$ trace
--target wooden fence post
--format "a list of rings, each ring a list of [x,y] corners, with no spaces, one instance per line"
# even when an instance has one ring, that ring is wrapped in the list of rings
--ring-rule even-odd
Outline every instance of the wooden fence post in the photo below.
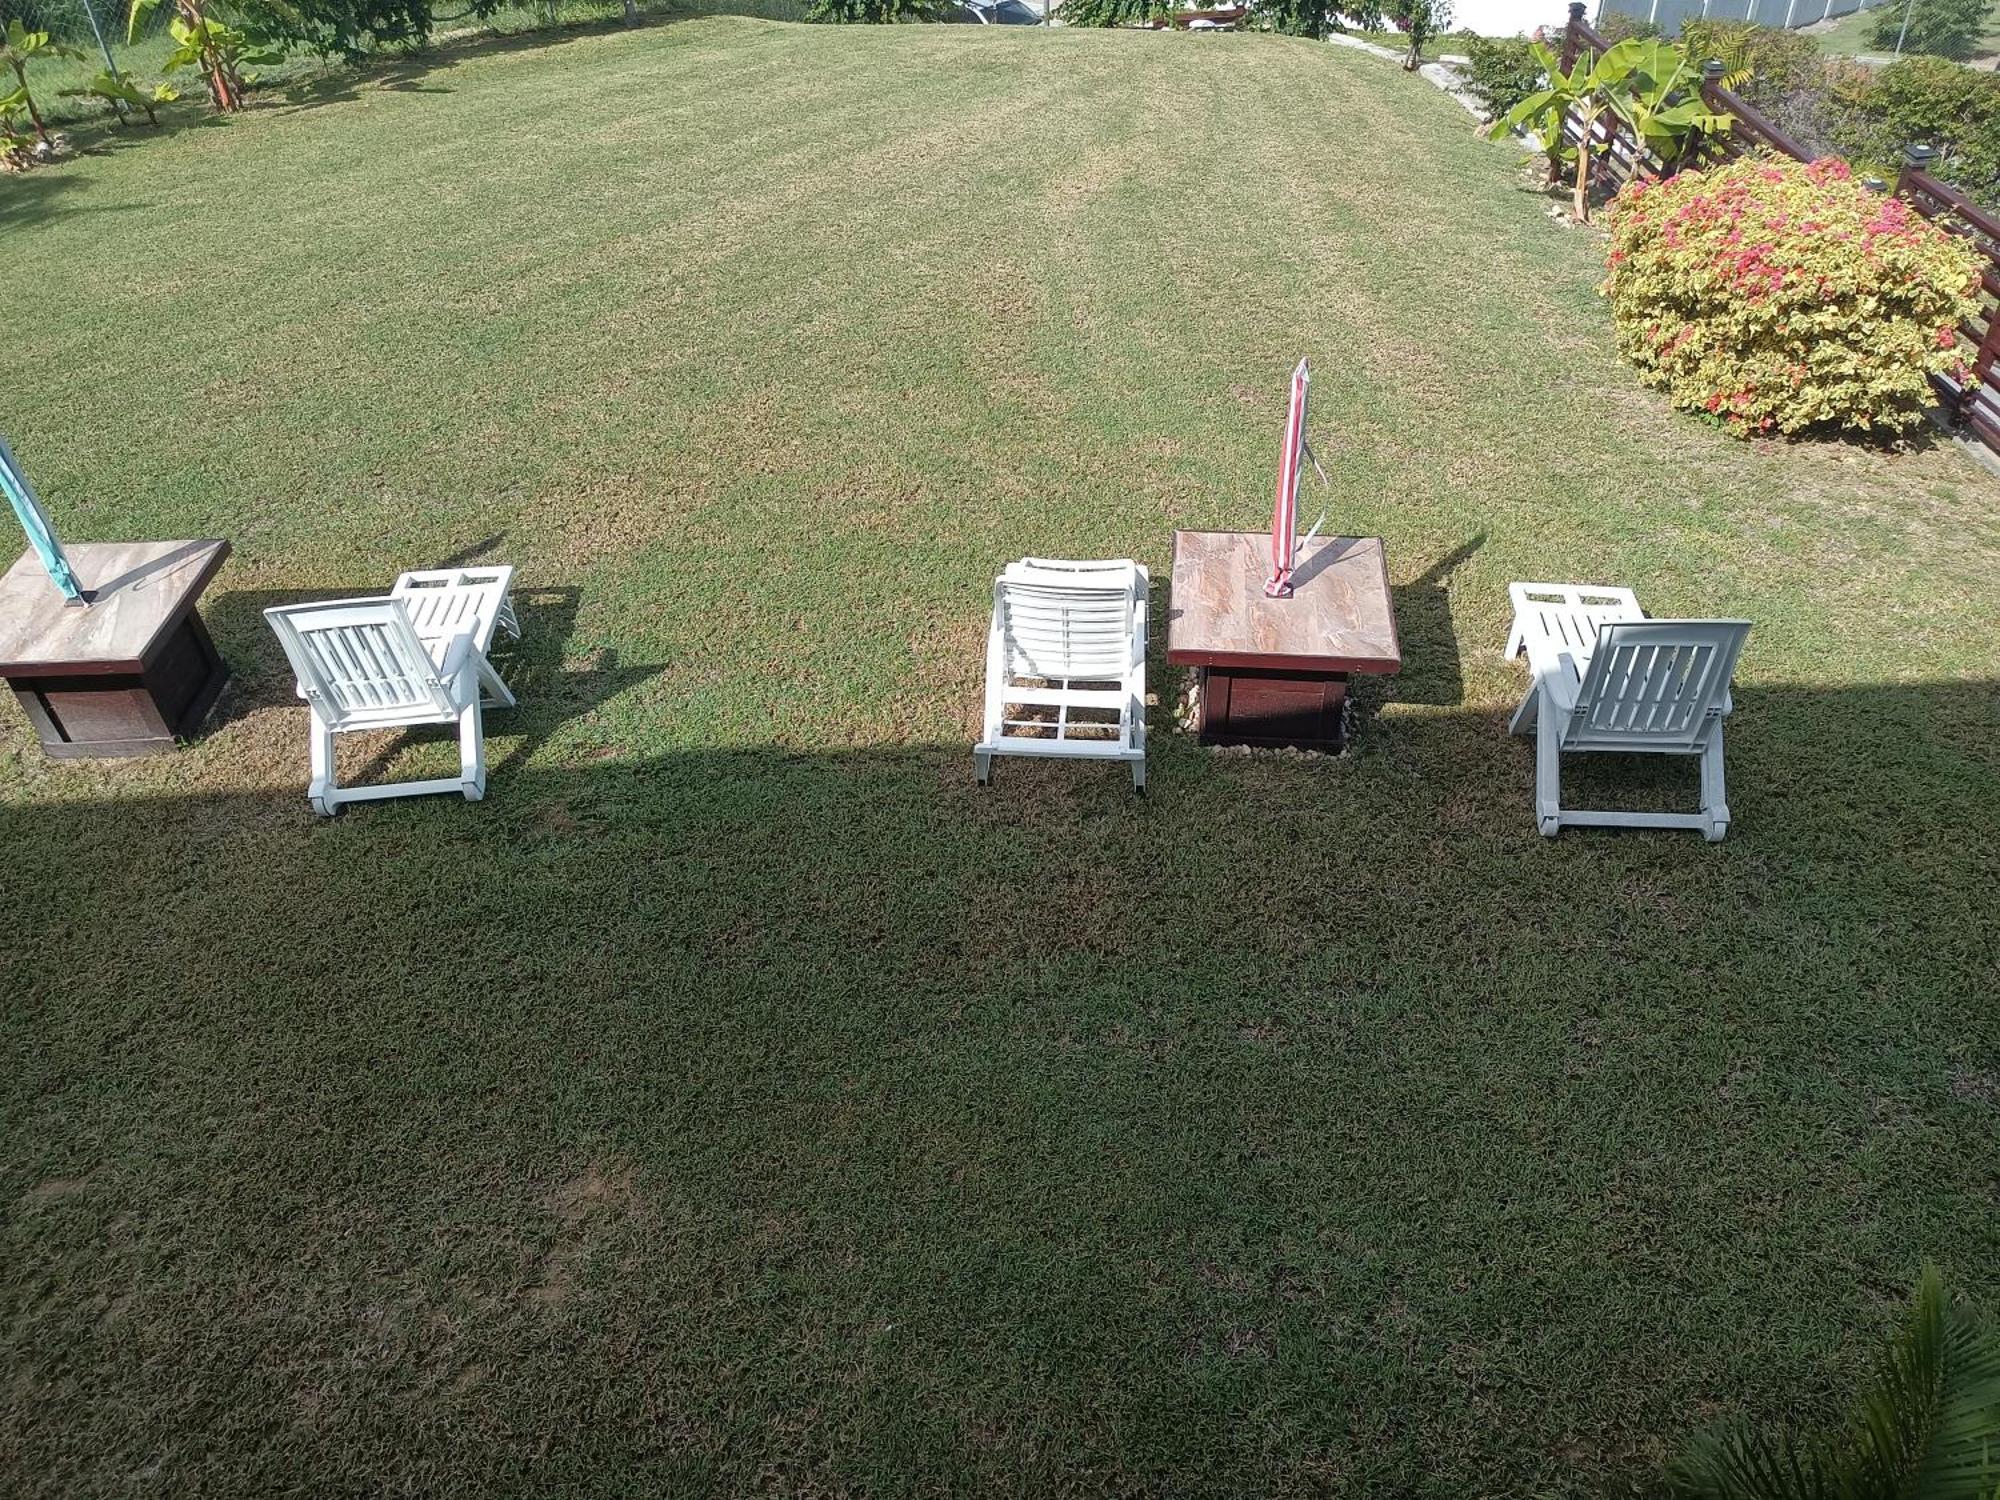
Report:
[[[1912,173],[1924,172],[1936,157],[1937,151],[1927,144],[1915,143],[1905,147],[1904,162],[1899,172],[1896,187],[1896,197],[1910,197]]]
[[[1583,24],[1586,7],[1582,0],[1571,0],[1568,9],[1568,22],[1565,30],[1561,64],[1563,71],[1567,74],[1575,65],[1581,45],[1580,29]]]

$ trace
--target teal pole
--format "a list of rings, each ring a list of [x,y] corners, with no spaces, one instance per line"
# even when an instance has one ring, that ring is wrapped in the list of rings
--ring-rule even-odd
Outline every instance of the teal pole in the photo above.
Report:
[[[77,580],[49,521],[4,439],[0,439],[0,483],[33,548],[52,582],[70,603],[84,603],[84,592]]]

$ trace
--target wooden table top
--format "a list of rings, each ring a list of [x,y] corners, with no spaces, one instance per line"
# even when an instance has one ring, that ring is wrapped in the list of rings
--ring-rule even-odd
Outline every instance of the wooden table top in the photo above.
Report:
[[[1319,537],[1303,548],[1291,598],[1271,599],[1262,592],[1269,570],[1269,533],[1265,532],[1176,531],[1168,630],[1168,662],[1179,665],[1258,668],[1334,673],[1396,673],[1401,659],[1382,542],[1379,538]]]
[[[31,549],[0,579],[0,675],[136,673],[144,669],[151,654],[190,611],[231,550],[228,541],[212,539],[130,543],[70,543],[64,548],[78,581],[91,601],[88,606],[67,604]]]

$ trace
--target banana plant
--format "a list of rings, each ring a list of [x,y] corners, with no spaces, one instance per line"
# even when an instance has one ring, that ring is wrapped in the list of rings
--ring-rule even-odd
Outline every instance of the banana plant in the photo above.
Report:
[[[149,124],[158,127],[157,107],[176,101],[180,96],[176,89],[164,82],[147,91],[127,77],[104,70],[95,75],[86,86],[61,91],[65,97],[94,97],[107,101],[116,113],[121,105],[141,109],[145,114]]]
[[[1592,92],[1592,64],[1580,58],[1571,69],[1565,71],[1557,55],[1538,40],[1530,45],[1532,54],[1543,73],[1543,86],[1519,101],[1509,113],[1494,123],[1489,132],[1491,139],[1500,140],[1520,129],[1539,138],[1548,160],[1548,180],[1551,186],[1560,181],[1563,163],[1576,158],[1578,152],[1566,142],[1563,124],[1572,110],[1582,111]]]
[[[36,140],[44,144],[49,140],[46,126],[29,90],[26,72],[28,62],[37,58],[56,58],[79,59],[83,55],[74,49],[52,41],[47,31],[28,31],[17,17],[8,21],[4,34],[0,34],[0,60],[13,70],[18,86],[6,95],[0,105],[0,112],[24,112],[31,122]]]
[[[251,76],[244,73],[245,66],[277,61],[284,56],[284,44],[248,15],[237,18],[241,24],[232,24],[220,0],[172,0],[175,12],[167,28],[176,48],[162,61],[162,70],[170,73],[186,67],[198,68],[204,77],[215,110],[226,113],[244,107],[244,89]],[[132,0],[128,21],[128,40],[134,39],[143,20],[161,6],[164,0]]]
[[[0,170],[13,171],[23,170],[32,160],[28,152],[33,138],[22,131],[18,89],[0,97]]]
[[[1733,122],[1731,115],[1709,109],[1701,93],[1699,75],[1682,48],[1653,38],[1633,38],[1613,46],[1599,60],[1596,73],[1611,108],[1645,146],[1670,168],[1702,137],[1728,132]]]
[[[1690,68],[1682,48],[1653,39],[1627,39],[1594,58],[1580,57],[1568,71],[1543,43],[1533,43],[1533,52],[1544,73],[1544,86],[1521,101],[1490,129],[1491,138],[1500,139],[1518,128],[1538,135],[1549,160],[1549,183],[1559,182],[1563,163],[1574,161],[1573,211],[1580,222],[1588,222],[1590,161],[1609,146],[1594,139],[1597,126],[1607,113],[1616,115],[1646,147],[1671,166],[1702,136],[1729,129],[1731,117],[1709,110],[1699,93],[1697,73]],[[1574,114],[1580,145],[1570,146],[1565,135],[1565,122]]]

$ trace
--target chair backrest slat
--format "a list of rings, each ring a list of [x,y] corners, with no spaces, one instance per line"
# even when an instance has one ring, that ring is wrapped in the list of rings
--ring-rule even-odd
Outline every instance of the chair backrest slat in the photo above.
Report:
[[[304,693],[326,720],[336,726],[355,717],[413,710],[450,714],[453,701],[401,600],[378,597],[267,609],[266,614],[286,653]]]
[[[1577,692],[1575,707],[1565,733],[1565,744],[1571,747],[1653,749],[1692,748],[1701,742],[1725,709],[1731,677],[1749,629],[1749,622],[1724,620],[1654,620],[1604,622]]]
[[[1133,659],[1132,620],[1139,587],[1138,569],[1131,562],[1083,563],[1028,559],[1009,568],[999,581],[997,592],[1008,676],[1074,681],[1120,681],[1128,673]]]

